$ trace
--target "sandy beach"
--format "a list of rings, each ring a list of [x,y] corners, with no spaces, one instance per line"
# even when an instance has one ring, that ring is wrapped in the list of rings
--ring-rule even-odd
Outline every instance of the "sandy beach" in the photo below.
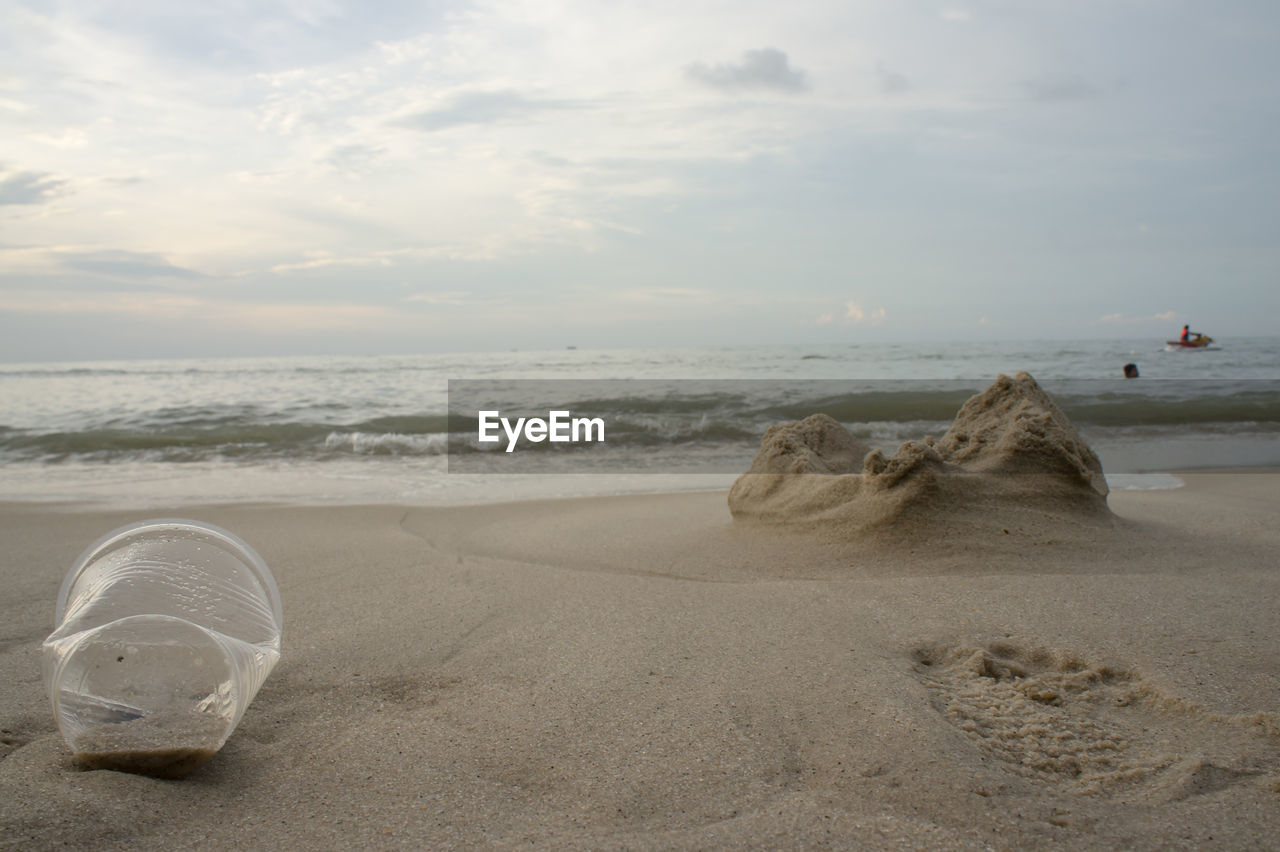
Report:
[[[878,543],[840,541],[732,520],[724,492],[545,501],[459,508],[220,506],[183,513],[231,529],[258,549],[276,574],[285,603],[285,656],[220,754],[185,780],[172,781],[80,768],[56,730],[40,677],[40,650],[63,574],[80,551],[104,531],[148,515],[56,504],[5,504],[1,510],[4,642],[0,647],[0,841],[7,847],[335,846],[608,848],[821,847],[951,848],[1267,846],[1280,831],[1280,673],[1277,667],[1280,476],[1273,473],[1188,474],[1180,490],[1111,493],[1112,523],[1017,527],[1006,533]]]
[[[0,850],[1042,850],[1280,850],[1280,323],[1280,173],[1274,154],[1280,90],[1280,2],[591,3],[431,2],[135,3],[0,1]]]

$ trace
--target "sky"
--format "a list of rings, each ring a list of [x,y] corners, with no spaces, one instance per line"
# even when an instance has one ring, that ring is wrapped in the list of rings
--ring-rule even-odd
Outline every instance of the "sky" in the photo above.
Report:
[[[444,2],[305,0],[174,3],[170,0],[0,0],[0,361],[416,352],[532,348],[1106,337],[1167,339],[1185,322],[1220,339],[1277,332],[1280,266],[1280,5],[1271,0],[908,0]]]

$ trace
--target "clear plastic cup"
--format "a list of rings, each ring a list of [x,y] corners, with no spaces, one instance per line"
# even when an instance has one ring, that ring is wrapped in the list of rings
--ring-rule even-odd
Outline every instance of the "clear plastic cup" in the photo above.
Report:
[[[208,524],[180,519],[142,521],[113,531],[88,548],[74,564],[60,588],[54,630],[43,645],[44,677],[59,729],[80,762],[87,766],[178,778],[203,764],[221,748],[280,656],[283,617],[278,588],[267,566],[254,550],[235,535]]]

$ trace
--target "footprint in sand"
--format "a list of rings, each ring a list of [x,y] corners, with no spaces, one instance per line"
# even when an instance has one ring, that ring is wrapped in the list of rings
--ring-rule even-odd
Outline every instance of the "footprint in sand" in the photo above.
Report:
[[[917,648],[913,672],[931,690],[933,706],[987,752],[1000,759],[1015,773],[1037,782],[1059,785],[1086,794],[1130,788],[1137,795],[1172,800],[1215,792],[1245,781],[1275,786],[1280,768],[1280,717],[1271,712],[1235,717],[1218,714],[1160,690],[1135,670],[1089,662],[1066,652],[998,642],[982,647],[939,645]]]

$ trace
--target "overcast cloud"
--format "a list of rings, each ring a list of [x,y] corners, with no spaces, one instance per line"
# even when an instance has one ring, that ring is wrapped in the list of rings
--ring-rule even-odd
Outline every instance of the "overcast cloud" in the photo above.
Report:
[[[808,84],[804,72],[791,68],[787,54],[775,47],[745,51],[741,62],[709,65],[701,62],[690,65],[686,73],[693,79],[711,86],[724,89],[773,89],[782,91],[799,92],[808,89]]]
[[[1280,7],[1270,2],[922,2],[670,3],[373,2],[298,0],[274,4],[0,0],[0,140],[0,360],[220,354],[384,352],[515,347],[1096,336],[1165,337],[1185,321],[1223,337],[1270,332],[1280,309],[1276,140],[1280,130]]]
[[[398,120],[398,124],[408,128],[429,131],[435,131],[459,126],[526,121],[535,118],[538,113],[567,108],[565,103],[527,97],[519,91],[485,91],[460,94],[448,100],[444,105],[406,116]]]
[[[64,182],[47,173],[27,172],[6,173],[0,166],[0,205],[38,204],[51,199]]]

